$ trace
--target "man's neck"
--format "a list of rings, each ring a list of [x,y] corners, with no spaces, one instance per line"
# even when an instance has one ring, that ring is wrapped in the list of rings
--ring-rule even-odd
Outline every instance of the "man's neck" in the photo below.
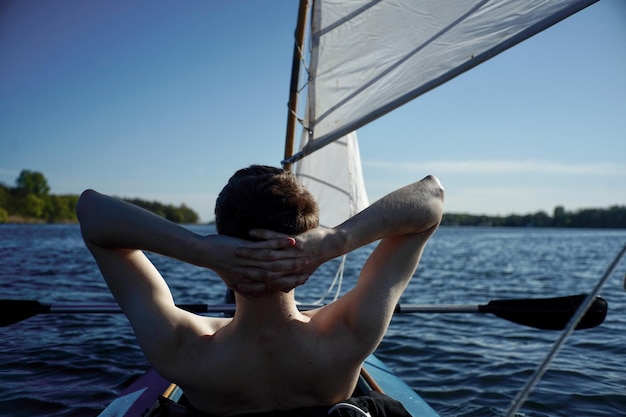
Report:
[[[253,325],[286,322],[297,320],[302,317],[296,306],[293,291],[287,293],[277,292],[257,297],[247,298],[235,293],[237,307],[234,322],[254,324]]]

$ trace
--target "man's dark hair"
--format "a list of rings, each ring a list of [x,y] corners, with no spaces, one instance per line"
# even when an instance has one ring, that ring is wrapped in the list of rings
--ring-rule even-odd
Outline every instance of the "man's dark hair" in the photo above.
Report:
[[[267,229],[291,235],[300,234],[319,225],[318,205],[309,191],[297,181],[296,177],[291,173],[278,168],[261,165],[253,165],[236,172],[230,179],[217,198],[215,210],[217,233],[250,240],[249,231],[253,229]]]

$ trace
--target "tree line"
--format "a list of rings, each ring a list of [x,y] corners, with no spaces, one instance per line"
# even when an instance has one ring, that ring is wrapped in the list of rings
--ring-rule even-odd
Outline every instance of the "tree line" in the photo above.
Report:
[[[0,223],[5,223],[10,221],[29,222],[46,222],[50,223],[77,222],[75,209],[79,195],[51,195],[49,185],[43,173],[27,170],[23,170],[19,175],[13,188],[0,183]],[[135,198],[125,200],[151,211],[173,222],[193,224],[199,222],[199,216],[191,209],[184,204],[180,206],[166,205],[156,202],[147,201]]]
[[[55,223],[60,222],[77,222],[75,208],[79,195],[49,195],[50,188],[46,179],[42,173],[23,169],[16,181],[15,187],[8,187],[0,182],[0,223],[17,220],[22,221],[34,221]],[[613,228],[626,228],[626,206],[613,206],[606,209],[596,208],[568,211],[562,206],[557,206],[551,216],[542,211],[532,214],[522,215],[495,216],[445,213],[441,225],[450,226],[531,227]],[[183,204],[178,207],[134,198],[125,200],[157,214],[171,221],[178,223],[193,224],[199,222],[199,216],[190,208]]]
[[[597,208],[582,209],[575,211],[568,211],[562,206],[557,206],[551,216],[542,211],[533,214],[523,215],[494,216],[444,213],[441,225],[452,226],[481,226],[504,227],[560,227],[583,228],[626,228],[626,206],[616,206],[607,209]]]

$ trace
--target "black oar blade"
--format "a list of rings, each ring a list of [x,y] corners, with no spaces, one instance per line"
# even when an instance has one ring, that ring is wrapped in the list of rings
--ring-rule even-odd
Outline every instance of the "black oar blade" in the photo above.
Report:
[[[0,327],[2,327],[19,322],[38,314],[47,313],[51,310],[49,305],[44,305],[35,300],[0,300]]]
[[[486,305],[480,307],[481,312],[490,313],[509,321],[543,330],[563,330],[587,296],[582,294],[573,296],[539,299],[495,300],[490,302]],[[602,297],[596,297],[593,303],[576,327],[577,330],[596,327],[604,322],[608,309],[608,303]]]

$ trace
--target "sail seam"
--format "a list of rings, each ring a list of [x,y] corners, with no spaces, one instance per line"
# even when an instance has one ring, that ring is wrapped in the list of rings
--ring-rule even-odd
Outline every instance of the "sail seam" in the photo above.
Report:
[[[324,181],[322,181],[315,177],[305,174],[298,174],[297,176],[301,178],[306,178],[317,183],[322,184],[337,191],[350,197],[350,193],[346,191],[341,188],[336,186],[331,183]]]
[[[389,66],[383,71],[359,88],[355,90],[348,96],[331,107],[316,120],[314,120],[313,130],[315,129],[315,125],[333,113],[336,109],[345,105],[359,95],[365,90],[378,82],[396,69],[402,64],[418,53],[448,32],[459,24],[482,8],[490,0],[483,0],[440,31],[405,55]]]

